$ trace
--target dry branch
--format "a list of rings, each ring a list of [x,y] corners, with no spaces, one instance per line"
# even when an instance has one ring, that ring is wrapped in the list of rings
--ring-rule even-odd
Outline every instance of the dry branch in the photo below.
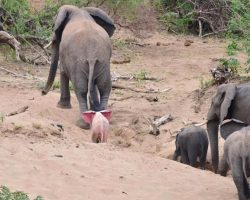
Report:
[[[112,88],[115,89],[123,89],[128,90],[139,93],[161,93],[166,92],[170,90],[171,90],[171,88],[165,89],[161,91],[149,90],[146,91],[142,90],[133,89],[133,88],[120,85],[116,84],[112,84]]]
[[[20,46],[21,44],[17,41],[15,37],[4,31],[0,31],[0,43],[4,43],[8,44],[11,48],[15,50],[16,54],[16,59],[19,60],[20,60]]]
[[[39,51],[29,42],[23,37],[19,36],[22,40],[23,40],[35,51],[40,55],[42,56],[40,57],[43,57],[47,63],[48,64],[50,64],[50,61]]]
[[[173,116],[172,118],[171,114],[167,114],[163,116],[159,118],[158,118],[151,123],[153,124],[157,127],[158,127],[168,122],[173,120]]]
[[[25,106],[21,108],[6,115],[7,116],[11,116],[19,114],[25,112],[29,107],[30,106]]]
[[[4,71],[13,75],[13,76],[27,79],[37,79],[38,80],[43,81],[45,80],[41,79],[38,77],[30,75],[30,76],[18,74],[18,73],[12,71],[0,66],[0,70]]]

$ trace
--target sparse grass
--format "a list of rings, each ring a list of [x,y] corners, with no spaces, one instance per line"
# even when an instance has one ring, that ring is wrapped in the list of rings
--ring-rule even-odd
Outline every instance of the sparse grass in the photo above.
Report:
[[[114,91],[115,95],[122,96],[124,95],[124,93],[119,91],[115,91],[115,93]]]
[[[146,78],[147,72],[144,70],[142,70],[138,72],[134,74],[133,73],[134,78],[138,81],[145,80]]]
[[[228,44],[226,51],[229,56],[235,55],[237,51],[241,50],[240,49],[238,43],[236,41],[232,41],[232,42]]]
[[[34,124],[33,122],[32,127],[36,129],[41,129],[42,128],[41,124],[35,123]]]
[[[210,87],[214,84],[214,79],[212,77],[202,76],[200,79],[200,86],[202,89],[206,89]]]
[[[41,81],[40,81],[36,84],[36,88],[40,90],[44,88],[45,86],[45,82]]]
[[[30,199],[27,194],[21,191],[11,192],[10,189],[5,186],[1,186],[0,189],[0,200],[30,200]],[[37,196],[34,200],[44,200],[41,196]]]
[[[14,126],[14,130],[17,131],[17,130],[21,130],[23,127],[24,126],[20,125],[15,124]]]
[[[53,90],[58,89],[60,89],[60,81],[58,80],[54,80],[52,87]]]
[[[0,113],[0,123],[4,123],[3,122],[5,118],[5,114],[1,112]]]
[[[239,72],[241,68],[240,62],[235,58],[231,58],[233,57],[227,59],[225,58],[221,58],[219,61],[221,66],[222,65],[226,69],[233,75],[239,75]]]
[[[58,89],[60,89],[60,81],[59,80],[55,80],[52,86],[52,88],[53,90]],[[74,90],[73,87],[73,86],[72,82],[69,82],[69,88],[70,90]]]
[[[127,43],[125,40],[117,39],[111,39],[112,43],[114,48],[118,49],[122,49],[122,48],[126,47]]]
[[[53,83],[52,88],[53,90],[58,89],[60,89],[60,81],[59,80],[55,80]],[[36,87],[41,90],[42,89],[45,87],[46,83],[42,81],[41,81],[37,83]],[[74,90],[72,82],[69,82],[69,86],[70,90]]]

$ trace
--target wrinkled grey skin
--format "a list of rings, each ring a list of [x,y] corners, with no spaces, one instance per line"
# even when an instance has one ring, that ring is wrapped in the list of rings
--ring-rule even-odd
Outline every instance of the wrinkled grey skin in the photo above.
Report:
[[[223,139],[226,140],[228,136],[234,132],[239,130],[244,127],[248,126],[248,125],[240,121],[233,119],[229,119],[231,120],[225,120],[220,126],[220,133]]]
[[[199,127],[192,126],[181,129],[181,131],[177,134],[175,143],[176,145],[176,149],[173,158],[173,160],[177,160],[178,156],[181,156],[181,161],[182,163],[190,165],[194,167],[195,166],[197,162],[197,158],[199,158],[200,162],[200,167],[201,169],[205,169],[206,160],[208,145],[208,140],[207,135],[205,129],[204,129],[200,127]]]
[[[233,84],[224,84],[219,86],[216,94],[213,98],[210,108],[208,112],[207,119],[208,120],[207,125],[208,134],[210,142],[211,150],[212,162],[215,173],[217,173],[219,156],[218,149],[218,128],[221,123],[226,119],[234,119],[239,120],[246,124],[250,124],[250,85],[248,84],[237,85]],[[235,127],[232,122],[231,133],[230,130],[224,135],[228,135],[239,128],[239,129],[243,128],[236,123],[235,122]],[[223,132],[223,128],[222,130],[221,132]]]
[[[224,153],[219,166],[219,172],[222,176],[226,176],[227,172],[229,168],[232,170],[232,174],[234,182],[238,191],[238,194],[239,200],[247,200],[250,196],[249,184],[248,183],[247,178],[250,174],[250,127],[248,126],[249,127],[245,127],[240,130],[233,133],[226,139],[224,146]]]
[[[61,96],[57,107],[66,108],[71,108],[70,99],[69,80],[72,82],[79,104],[81,114],[89,109],[96,111],[105,110],[107,105],[111,89],[110,60],[112,48],[110,38],[113,34],[115,29],[113,22],[106,13],[99,9],[90,7],[80,9],[74,6],[69,5],[65,5],[60,8],[55,21],[54,34],[52,41],[52,57],[50,71],[46,85],[42,92],[43,96],[48,93],[53,83],[56,73],[59,58],[60,60],[60,84]],[[77,123],[79,127],[87,129],[90,126],[81,119],[79,119]],[[87,99],[89,98],[90,109],[88,108]]]

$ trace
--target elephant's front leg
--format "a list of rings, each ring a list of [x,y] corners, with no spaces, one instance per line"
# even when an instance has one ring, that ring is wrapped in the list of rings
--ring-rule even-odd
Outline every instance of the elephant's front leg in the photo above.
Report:
[[[69,79],[67,75],[63,72],[61,72],[60,77],[60,87],[61,95],[60,100],[57,105],[58,107],[62,108],[67,109],[71,108],[70,99],[69,81]]]

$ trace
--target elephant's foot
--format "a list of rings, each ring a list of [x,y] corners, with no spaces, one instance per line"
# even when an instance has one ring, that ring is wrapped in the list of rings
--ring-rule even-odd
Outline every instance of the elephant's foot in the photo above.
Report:
[[[68,109],[72,108],[72,107],[70,103],[71,102],[67,102],[59,101],[57,105],[57,107],[64,109]]]
[[[76,123],[77,126],[81,128],[86,130],[90,129],[90,125],[84,122],[83,119],[79,119]]]

